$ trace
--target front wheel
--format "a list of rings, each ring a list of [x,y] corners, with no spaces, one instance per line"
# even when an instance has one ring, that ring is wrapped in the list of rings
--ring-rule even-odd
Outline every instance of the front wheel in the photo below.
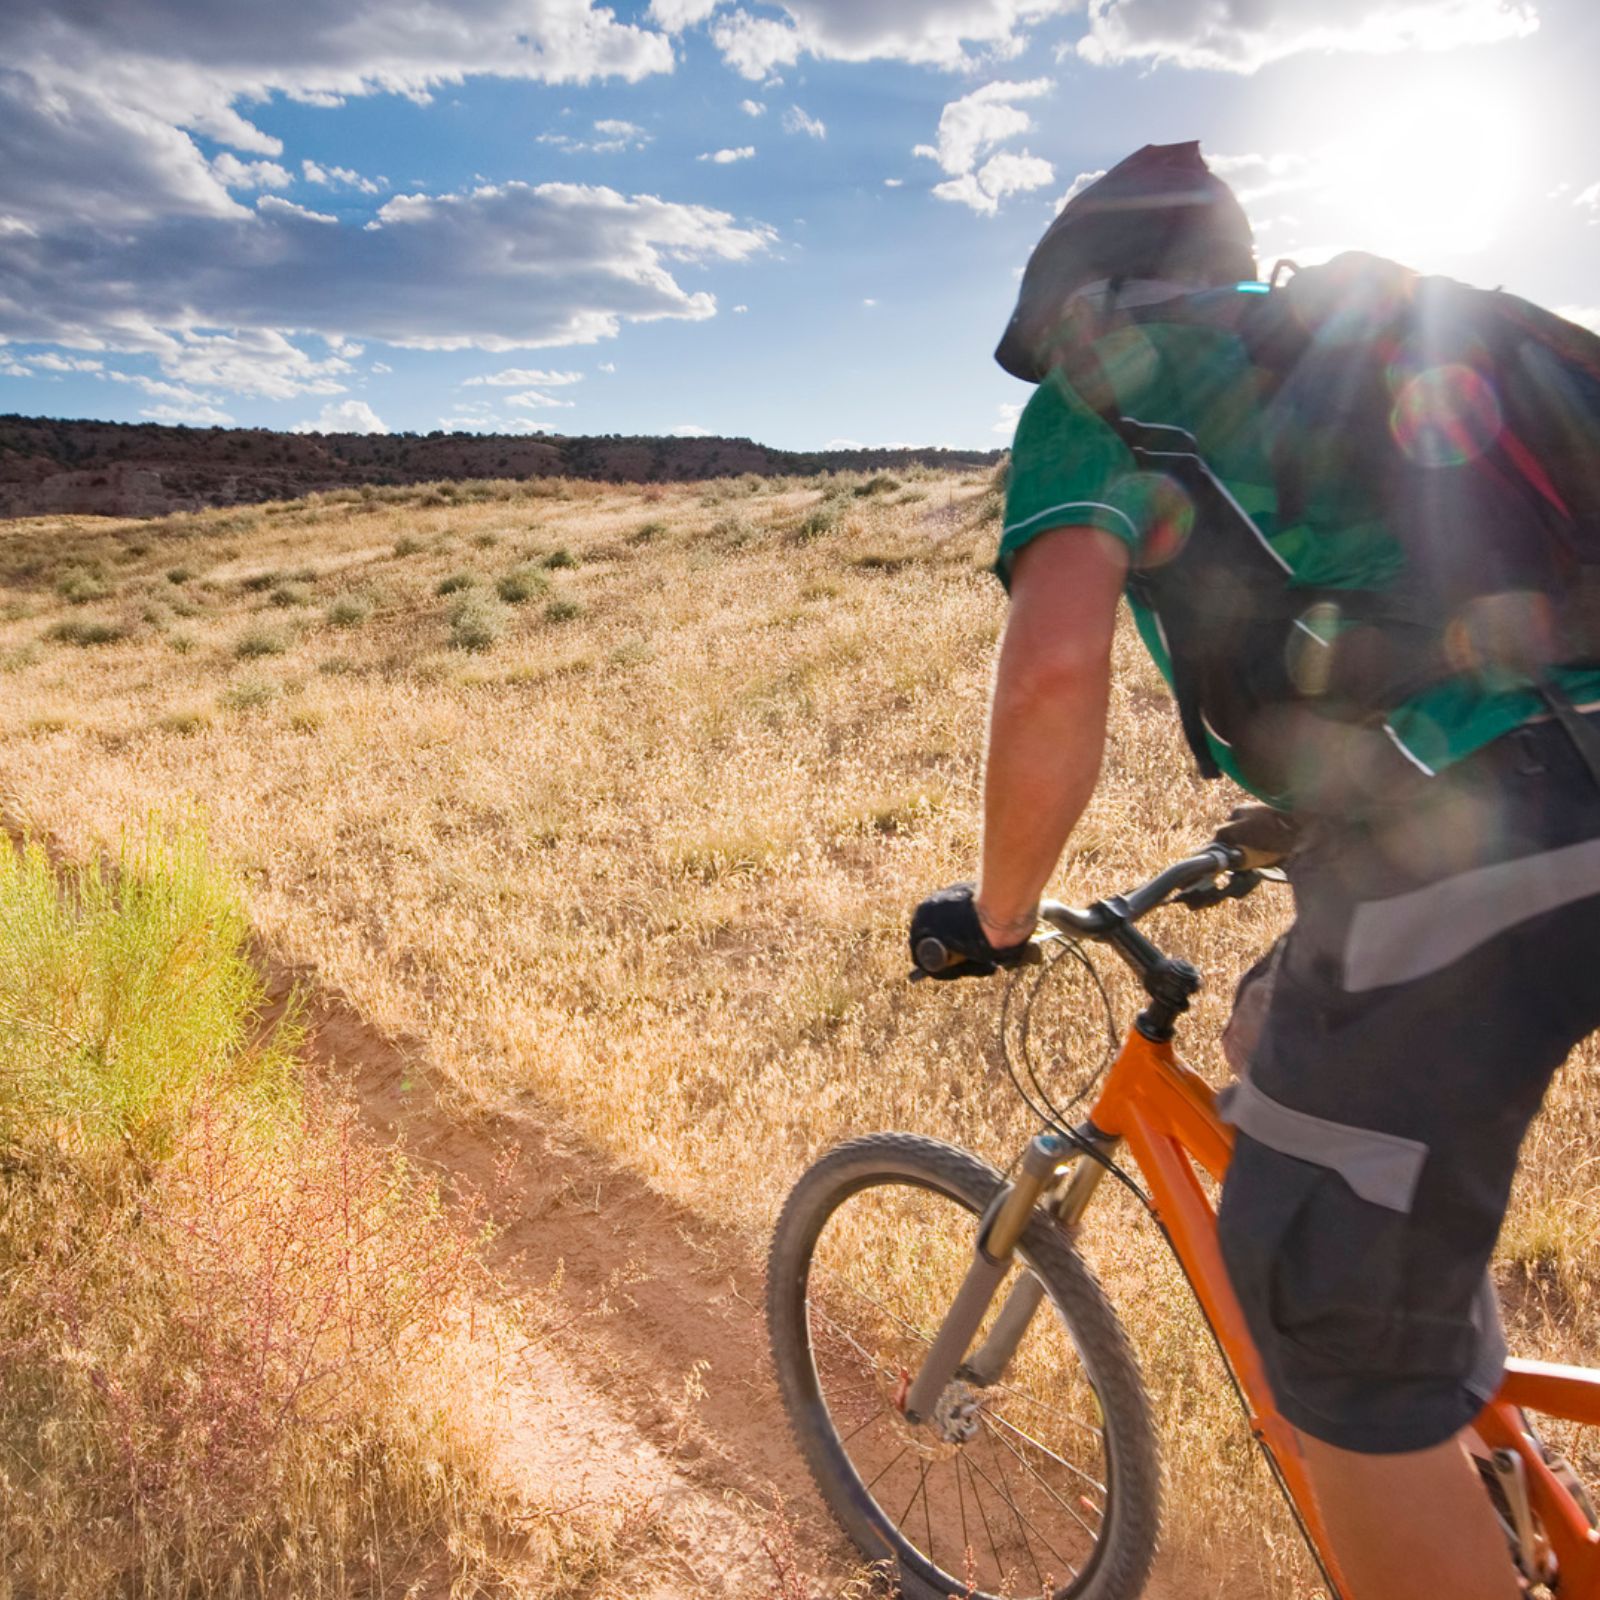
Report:
[[[768,1317],[778,1382],[794,1432],[824,1499],[854,1543],[906,1600],[995,1600],[1015,1596],[1061,1600],[1134,1600],[1145,1583],[1159,1531],[1159,1466],[1143,1384],[1125,1335],[1092,1274],[1046,1215],[1034,1213],[978,1337],[986,1337],[1011,1286],[1031,1272],[1046,1295],[1003,1374],[983,1388],[957,1375],[924,1426],[906,1421],[903,1399],[972,1260],[979,1218],[1003,1181],[993,1168],[951,1145],[906,1133],[856,1139],[829,1152],[801,1177],[778,1219],[769,1259]]]

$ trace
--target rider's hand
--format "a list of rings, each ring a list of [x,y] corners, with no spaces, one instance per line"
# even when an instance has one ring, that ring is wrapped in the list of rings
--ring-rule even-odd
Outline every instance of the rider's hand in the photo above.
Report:
[[[999,948],[992,946],[979,921],[972,882],[959,882],[941,890],[924,900],[914,912],[910,927],[910,948],[915,965],[930,976],[942,979],[992,976],[997,970],[1030,963],[1038,958],[1036,948],[1027,938],[1017,944]]]
[[[1242,851],[1242,870],[1255,870],[1278,865],[1293,853],[1299,833],[1299,822],[1290,814],[1262,804],[1248,804],[1234,808],[1226,822],[1216,830],[1214,841]]]

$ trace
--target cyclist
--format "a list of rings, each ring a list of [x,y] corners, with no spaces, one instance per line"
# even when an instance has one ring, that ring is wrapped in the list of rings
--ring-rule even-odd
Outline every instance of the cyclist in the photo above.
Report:
[[[1524,1132],[1569,1048],[1600,1025],[1600,989],[1587,964],[1600,942],[1600,783],[1591,767],[1593,734],[1573,715],[1554,718],[1526,691],[1462,674],[1380,723],[1264,716],[1249,742],[1291,781],[1264,786],[1239,751],[1202,730],[1209,756],[1274,804],[1239,811],[1219,835],[1262,861],[1287,856],[1297,920],[1269,961],[1272,988],[1247,1078],[1224,1096],[1238,1139],[1218,1218],[1227,1265],[1282,1411],[1299,1431],[1322,1514],[1354,1600],[1502,1600],[1520,1592],[1504,1538],[1457,1436],[1497,1386],[1505,1351],[1487,1272]],[[1262,439],[1273,389],[1247,354],[1188,313],[1200,291],[1259,292],[1247,223],[1233,193],[1185,146],[1145,147],[1070,202],[1036,253],[1066,297],[1042,312],[1028,284],[999,357],[1040,384],[1017,427],[997,569],[1011,602],[990,704],[979,881],[941,890],[915,911],[911,941],[934,936],[967,961],[943,975],[988,975],[1023,958],[1041,892],[1095,786],[1104,749],[1116,604],[1131,581],[1139,630],[1171,680],[1168,638],[1139,598],[1137,576],[1186,525],[1172,510],[1170,482],[1107,419],[1101,383],[1123,417],[1159,427],[1238,512],[1290,559],[1303,528],[1284,528]],[[1312,485],[1308,495],[1330,583],[1367,581],[1372,531],[1344,485]],[[1276,427],[1273,468],[1298,447],[1306,476],[1326,466],[1315,441]],[[1573,700],[1600,706],[1600,674],[1561,673]]]

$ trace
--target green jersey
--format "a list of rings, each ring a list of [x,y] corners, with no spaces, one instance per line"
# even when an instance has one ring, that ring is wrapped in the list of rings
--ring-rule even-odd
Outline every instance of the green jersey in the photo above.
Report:
[[[1095,345],[1100,367],[1124,415],[1143,424],[1185,430],[1222,490],[1246,514],[1288,570],[1289,587],[1380,592],[1402,578],[1405,547],[1364,485],[1334,480],[1309,483],[1292,521],[1281,518],[1269,454],[1271,425],[1261,401],[1261,377],[1238,338],[1216,327],[1144,321],[1112,331]],[[1171,493],[1162,474],[1138,466],[1126,443],[1056,371],[1040,383],[1018,422],[996,572],[1007,583],[1015,554],[1032,539],[1054,528],[1089,525],[1125,544],[1134,566],[1162,560],[1162,541],[1186,536],[1171,514]],[[1536,690],[1524,684],[1500,685],[1466,674],[1433,684],[1387,713],[1383,730],[1408,762],[1432,774],[1548,711]],[[1170,686],[1173,669],[1158,620],[1129,592],[1139,633]],[[1600,671],[1560,668],[1553,679],[1580,706],[1600,705]],[[1228,747],[1207,732],[1213,755],[1220,769],[1266,800],[1286,801],[1249,782]]]

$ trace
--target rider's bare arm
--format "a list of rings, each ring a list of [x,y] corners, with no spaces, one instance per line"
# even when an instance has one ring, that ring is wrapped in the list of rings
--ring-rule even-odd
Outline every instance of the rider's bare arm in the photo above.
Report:
[[[1030,933],[1039,896],[1094,788],[1104,747],[1110,676],[1110,649],[1128,561],[1123,545],[1094,527],[1057,528],[1034,539],[1017,554],[1011,576],[1011,600],[992,700],[985,773],[984,830],[977,908],[987,936],[997,948],[1015,944]]]

